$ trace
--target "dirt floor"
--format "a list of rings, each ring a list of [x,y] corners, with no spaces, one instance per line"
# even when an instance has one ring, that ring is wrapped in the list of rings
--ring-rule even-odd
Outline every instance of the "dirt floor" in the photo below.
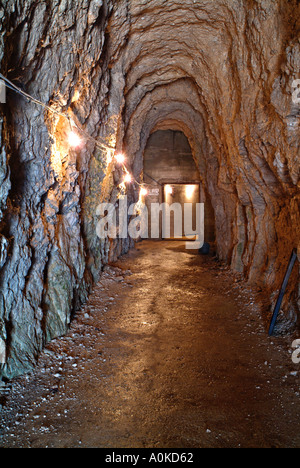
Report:
[[[67,448],[85,447],[112,448],[287,447],[300,447],[299,365],[293,364],[291,344],[296,337],[269,338],[256,299],[256,293],[248,288],[227,269],[213,259],[186,251],[182,242],[147,242],[138,244],[137,249],[106,270],[87,305],[75,318],[68,336],[54,341],[45,350],[35,371],[10,383],[0,393],[0,447]]]

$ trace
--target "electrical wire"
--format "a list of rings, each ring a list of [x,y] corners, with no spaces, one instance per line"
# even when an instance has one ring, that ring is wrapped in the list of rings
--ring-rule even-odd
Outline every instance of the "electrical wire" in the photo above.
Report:
[[[102,149],[115,150],[115,148],[107,145],[101,142],[90,135],[82,128],[78,124],[74,122],[68,114],[60,112],[53,108],[45,104],[41,101],[33,97],[15,85],[8,79],[4,75],[0,73],[0,78],[4,83],[7,88],[11,90],[20,95],[26,99],[42,107],[51,113],[56,115],[67,119],[72,127],[74,127],[88,139],[94,143],[97,146],[101,147]]]
[[[35,98],[25,92],[15,85],[13,83],[0,73],[0,78],[4,83],[6,87],[7,87],[18,94],[24,97],[28,100],[31,101],[47,110],[52,113],[63,117],[66,117],[66,115],[57,111],[58,110],[54,109]]]
[[[111,151],[115,151],[115,147],[109,146],[101,142],[93,137],[76,123],[74,121],[68,114],[60,112],[52,107],[33,97],[29,94],[25,92],[13,83],[0,72],[0,78],[7,88],[11,90],[19,95],[23,97],[27,100],[36,104],[40,106],[49,112],[60,117],[62,117],[68,120],[71,130],[75,128],[81,133],[85,136],[85,138],[93,142],[97,146],[102,149],[105,149]],[[135,184],[142,188],[144,188],[149,185],[144,183],[139,183],[132,175],[124,163],[120,164],[123,168],[124,172],[130,176],[134,184]],[[160,185],[161,185],[151,177],[146,174],[146,175]]]
[[[145,175],[157,184],[162,187],[162,184],[155,179],[145,172],[144,171],[144,175]]]

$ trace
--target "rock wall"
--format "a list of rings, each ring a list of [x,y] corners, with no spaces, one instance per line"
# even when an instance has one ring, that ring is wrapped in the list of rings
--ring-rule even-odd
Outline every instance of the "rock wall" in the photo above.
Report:
[[[73,151],[68,144],[67,135],[69,128],[68,120],[51,113],[19,96],[8,91],[7,104],[2,106],[3,124],[2,126],[1,181],[1,252],[0,337],[6,344],[6,361],[1,373],[8,378],[31,369],[46,342],[66,332],[73,312],[86,298],[92,284],[99,276],[103,263],[107,262],[108,247],[95,236],[95,208],[99,202],[101,184],[105,176],[107,154],[88,140],[80,151]],[[106,121],[110,78],[105,47],[107,22],[112,8],[111,2],[99,1],[21,1],[6,2],[2,26],[2,73],[26,92],[63,113],[67,112],[78,122],[84,124],[85,130],[95,137],[101,136],[104,141],[107,136],[101,124]]]
[[[299,77],[300,59],[299,29],[300,7],[298,0],[219,0],[209,1],[117,0],[8,0],[0,10],[0,50],[1,72],[25,91],[73,119],[92,137],[126,152],[135,177],[141,178],[144,150],[149,136],[154,130],[167,129],[183,131],[189,140],[201,177],[215,210],[218,255],[250,281],[261,285],[269,295],[279,287],[292,248],[299,246],[299,126],[300,106],[292,102],[292,81]],[[5,348],[5,362],[1,367],[1,376],[10,378],[30,369],[47,341],[66,332],[73,313],[86,298],[107,260],[128,251],[130,241],[100,241],[96,235],[96,207],[103,200],[117,202],[121,172],[109,161],[109,151],[96,145],[92,139],[86,139],[83,147],[75,151],[68,144],[69,119],[48,112],[8,90],[7,104],[1,106],[0,131],[0,349]],[[292,278],[284,309],[294,316],[299,307],[299,269]]]
[[[131,2],[131,27],[126,50],[120,58],[126,75],[124,122],[123,132],[126,151],[131,155],[136,175],[141,171],[143,151],[150,133],[155,129],[168,128],[181,129],[189,139],[202,178],[211,197],[215,210],[218,251],[220,258],[231,264],[232,268],[244,274],[249,281],[263,287],[268,297],[280,286],[292,249],[299,246],[299,106],[292,103],[293,81],[299,77],[299,38],[300,4],[295,1],[230,1],[219,0],[212,2],[171,2],[167,7],[161,2]],[[299,307],[299,270],[294,273],[284,307],[294,321]]]

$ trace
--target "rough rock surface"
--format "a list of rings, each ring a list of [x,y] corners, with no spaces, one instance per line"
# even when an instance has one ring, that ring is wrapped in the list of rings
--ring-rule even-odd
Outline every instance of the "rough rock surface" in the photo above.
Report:
[[[266,289],[266,297],[274,299],[293,247],[299,247],[299,128],[300,106],[292,102],[292,82],[299,77],[300,61],[299,27],[300,7],[298,0],[200,0],[172,1],[154,0],[48,0],[8,0],[0,10],[0,57],[2,73],[27,92],[60,111],[66,112],[92,136],[126,151],[136,178],[141,177],[144,151],[150,132],[165,128],[183,131],[188,138],[203,181],[215,208],[218,255],[252,282]],[[0,268],[0,341],[6,345],[6,362],[0,374],[9,378],[30,369],[46,342],[66,332],[73,313],[84,301],[108,260],[128,251],[129,241],[101,242],[96,235],[96,208],[102,199],[117,201],[120,173],[108,164],[108,151],[95,146],[92,140],[86,140],[83,149],[71,151],[67,142],[68,120],[49,113],[9,91],[7,105],[2,105],[0,124]],[[283,310],[294,322],[299,306],[299,269],[294,272]]]

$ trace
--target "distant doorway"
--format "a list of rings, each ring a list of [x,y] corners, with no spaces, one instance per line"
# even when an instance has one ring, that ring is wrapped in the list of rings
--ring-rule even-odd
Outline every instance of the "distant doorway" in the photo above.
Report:
[[[148,193],[145,200],[149,215],[148,230],[150,239],[158,239],[150,234],[159,229],[161,240],[166,238],[163,234],[163,213],[161,213],[159,224],[161,226],[153,226],[153,218],[150,216],[153,205],[166,203],[170,205],[174,203],[178,203],[182,206],[186,203],[193,203],[193,219],[195,220],[196,203],[204,203],[205,207],[205,242],[214,243],[215,237],[215,213],[209,196],[204,185],[201,181],[200,173],[195,161],[192,150],[187,137],[181,131],[167,130],[158,130],[151,134],[145,149],[144,156],[144,165],[143,169],[144,181],[147,186]],[[170,226],[170,238],[178,239],[174,230],[174,214],[171,212]],[[192,231],[196,228],[195,223],[193,223]]]
[[[168,213],[164,213],[163,219],[162,234],[162,239],[170,239],[177,240],[191,238],[195,239],[195,234],[197,227],[196,218],[197,220],[197,206],[200,202],[200,184],[165,184],[163,191],[164,196],[163,200],[167,207],[165,210],[172,205],[177,204],[181,206],[181,214],[182,212],[181,220],[176,218],[176,212],[168,210]],[[186,223],[184,215],[185,211],[185,204],[191,204],[192,208],[191,212],[192,218],[190,223]],[[169,237],[165,233],[170,233]]]

